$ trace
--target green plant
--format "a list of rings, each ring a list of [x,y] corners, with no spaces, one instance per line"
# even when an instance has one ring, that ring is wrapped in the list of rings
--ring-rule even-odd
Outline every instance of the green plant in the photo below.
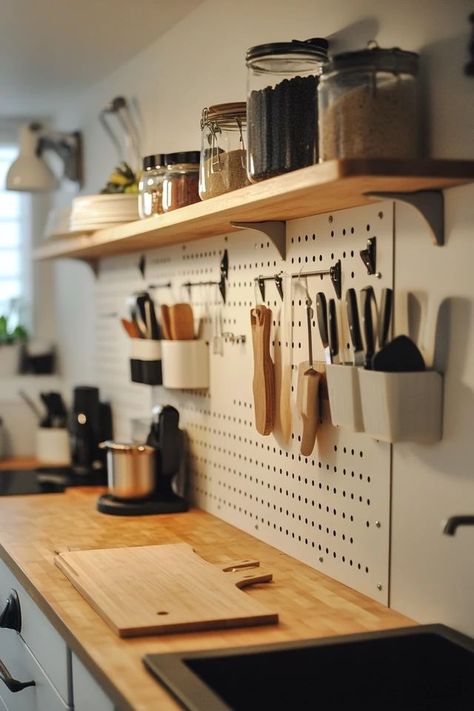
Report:
[[[28,336],[26,329],[22,326],[18,325],[11,329],[9,328],[8,317],[3,314],[0,318],[0,345],[12,344],[26,341]]]

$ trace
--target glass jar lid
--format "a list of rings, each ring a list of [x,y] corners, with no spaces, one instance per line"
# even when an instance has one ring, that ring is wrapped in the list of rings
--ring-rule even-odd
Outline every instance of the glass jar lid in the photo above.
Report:
[[[154,154],[143,157],[143,169],[146,170],[156,168],[161,168],[165,167],[165,154]]]
[[[189,164],[199,164],[200,160],[200,151],[181,151],[164,155],[166,165]]]
[[[324,38],[311,38],[306,40],[294,40],[287,42],[280,42],[264,44],[255,46],[248,49],[246,55],[246,60],[247,64],[251,64],[256,59],[260,59],[264,57],[274,57],[280,55],[305,55],[307,58],[316,59],[323,62],[327,61],[327,52],[329,45],[328,41]]]
[[[222,128],[234,128],[246,122],[246,102],[233,102],[231,103],[219,104],[204,108],[202,112],[201,123],[201,130],[206,126],[211,128],[217,125]]]
[[[328,65],[324,68],[324,74],[328,74],[334,71],[366,68],[365,69],[390,72],[395,74],[404,73],[416,75],[418,70],[418,65],[419,55],[414,52],[404,51],[397,47],[386,49],[381,48],[375,43],[369,43],[368,48],[351,52],[345,52],[334,56]]]

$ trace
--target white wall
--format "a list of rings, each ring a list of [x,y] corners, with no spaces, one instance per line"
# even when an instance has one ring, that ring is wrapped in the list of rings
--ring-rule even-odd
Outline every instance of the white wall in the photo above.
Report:
[[[366,0],[272,0],[235,2],[208,0],[134,59],[80,96],[68,97],[56,123],[63,129],[80,129],[84,132],[86,152],[86,194],[100,190],[116,161],[114,151],[98,122],[98,114],[103,105],[119,93],[138,103],[142,117],[143,153],[199,148],[199,118],[204,105],[246,98],[245,50],[251,45],[269,41],[332,35],[344,27],[356,23],[345,39],[339,40],[338,49],[358,48],[374,37],[381,46],[396,46],[421,52],[423,85],[427,93],[430,120],[425,133],[433,157],[474,158],[474,124],[473,79],[465,77],[462,70],[468,58],[469,24],[467,20],[473,4],[467,0],[370,1]],[[423,457],[411,450],[410,475],[399,471],[407,464],[402,449],[395,459],[397,470],[394,480],[392,602],[395,607],[420,619],[436,618],[469,630],[469,591],[459,589],[456,597],[454,580],[462,567],[472,565],[466,540],[472,542],[472,530],[460,532],[456,540],[439,542],[438,518],[454,512],[462,502],[459,492],[450,496],[455,481],[467,478],[472,472],[449,477],[448,472],[460,451],[452,442],[438,460],[435,451]],[[65,375],[73,382],[95,381],[93,275],[83,264],[62,263],[56,266],[56,316],[59,325]],[[470,393],[474,386],[473,373],[465,371],[463,380],[465,417],[471,424],[473,413]],[[442,481],[439,500],[446,497],[446,507],[437,504],[429,511],[429,500],[434,479]],[[472,242],[467,239],[456,253],[452,269],[464,258],[472,265]],[[417,281],[416,264],[406,259],[404,267],[412,285]],[[472,309],[472,278],[464,282],[466,307]],[[468,458],[469,428],[463,430],[462,454]],[[460,211],[472,199],[460,193]],[[471,500],[464,494],[467,509],[474,510],[471,482]],[[450,589],[439,582],[450,575],[453,581]],[[422,255],[427,264],[433,253],[430,246]],[[457,212],[450,215],[452,228],[456,230]],[[461,603],[461,614],[452,612]],[[446,248],[436,255],[449,255]],[[458,559],[453,568],[448,561]]]

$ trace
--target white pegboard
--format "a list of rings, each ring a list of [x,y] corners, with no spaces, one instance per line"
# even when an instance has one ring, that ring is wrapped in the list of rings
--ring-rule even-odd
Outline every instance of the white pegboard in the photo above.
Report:
[[[142,279],[137,268],[138,255],[103,260],[97,286],[98,348],[101,388],[112,397],[117,437],[129,437],[129,417],[148,415],[152,403],[169,403],[177,406],[189,439],[189,472],[194,501],[200,507],[381,602],[388,602],[390,510],[390,446],[374,441],[364,434],[353,434],[331,427],[327,402],[324,406],[316,444],[311,458],[299,455],[301,424],[294,411],[291,440],[283,445],[280,438],[259,436],[254,427],[252,395],[253,366],[249,312],[258,296],[253,279],[258,275],[269,276],[281,271],[294,273],[327,269],[341,259],[343,295],[350,285],[357,289],[371,284],[379,295],[381,287],[392,286],[393,260],[393,203],[385,203],[289,222],[287,228],[287,261],[282,262],[274,245],[262,234],[249,230],[177,246],[167,247],[148,253],[146,279]],[[224,250],[228,249],[229,267],[226,305],[222,307],[224,331],[246,336],[246,344],[224,341],[224,355],[211,354],[209,391],[205,393],[181,392],[130,384],[128,380],[128,342],[118,326],[118,315],[124,315],[126,296],[135,289],[171,281],[172,289],[154,291],[157,302],[170,303],[189,298],[182,285],[185,281],[219,280],[219,263]],[[304,291],[295,283],[293,291],[293,393],[295,399],[297,364],[307,358],[306,314],[304,308]],[[211,338],[212,319],[220,300],[216,287],[199,287],[191,292],[195,314],[203,319],[205,336]],[[273,313],[273,341],[281,344],[280,323],[281,300],[272,281],[266,282],[266,303]],[[366,247],[368,236],[377,238],[377,268],[382,278],[369,277],[358,252]],[[334,291],[329,277],[312,276],[307,281],[312,300],[320,289],[333,298]],[[315,360],[323,360],[323,351],[314,321],[313,340]]]

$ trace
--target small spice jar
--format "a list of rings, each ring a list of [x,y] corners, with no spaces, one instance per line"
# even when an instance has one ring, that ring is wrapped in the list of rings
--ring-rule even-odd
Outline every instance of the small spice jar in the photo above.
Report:
[[[241,188],[249,184],[246,168],[246,127],[247,123],[245,102],[236,102],[211,106],[203,109],[201,121],[201,147],[199,193],[202,200],[209,198]]]
[[[403,51],[398,48],[382,49],[372,42],[367,49],[336,55],[324,70],[319,86],[319,114],[320,160],[351,158],[389,158],[408,159],[420,157],[420,141],[417,76],[419,56],[415,53]]]
[[[328,41],[316,38],[302,41],[281,42],[255,46],[247,50],[246,59],[248,70],[247,108],[248,130],[248,158],[247,167],[250,180],[254,182],[314,164],[318,161],[317,86],[322,69],[327,60]]]
[[[199,171],[200,151],[185,151],[168,154],[165,156],[166,164],[166,170],[163,183],[163,195],[162,202],[163,212],[167,212],[200,201],[198,189],[199,183]]]
[[[162,201],[162,195],[163,181],[166,169],[165,164],[165,158],[164,154],[153,154],[143,158],[143,172],[139,181],[138,194],[138,205],[139,215],[141,219],[149,217],[163,212]]]

